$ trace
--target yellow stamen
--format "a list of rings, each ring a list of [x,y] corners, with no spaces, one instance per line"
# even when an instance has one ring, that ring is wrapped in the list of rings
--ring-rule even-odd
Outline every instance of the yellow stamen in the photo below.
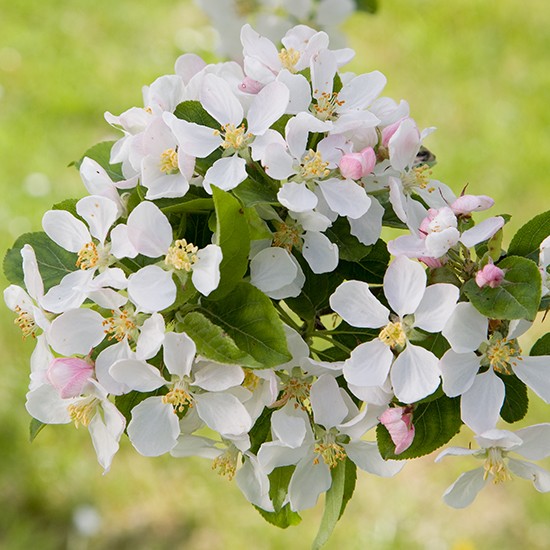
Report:
[[[178,154],[177,149],[170,148],[161,153],[160,159],[160,171],[165,174],[170,175],[175,174],[179,172],[178,158]]]
[[[430,178],[432,174],[432,171],[428,165],[424,164],[423,165],[415,167],[406,173],[402,178],[404,189],[411,192],[417,189],[427,190],[430,193],[436,190],[434,187],[429,187],[430,183]]]
[[[328,168],[329,163],[324,161],[323,160],[320,152],[315,152],[310,149],[303,158],[300,172],[300,176],[304,179],[322,178],[328,176],[330,172]]]
[[[252,134],[246,132],[244,123],[237,127],[232,123],[222,126],[221,131],[215,131],[215,133],[222,136],[223,140],[221,147],[225,149],[239,150],[247,146],[252,137]]]
[[[260,378],[249,369],[244,369],[245,375],[244,380],[242,386],[252,392],[257,388],[260,382]]]
[[[172,267],[177,270],[184,270],[188,272],[192,270],[192,265],[198,260],[197,256],[198,248],[184,239],[175,241],[173,246],[169,248],[168,252],[165,258],[165,264]]]
[[[183,412],[187,408],[193,408],[193,399],[191,395],[185,390],[181,388],[174,388],[161,398],[163,403],[172,405],[174,409],[174,413]]]
[[[292,48],[287,49],[283,48],[278,55],[282,65],[287,70],[292,73],[296,72],[296,65],[300,59],[301,55],[299,51]]]
[[[314,113],[319,119],[324,120],[328,120],[332,118],[336,108],[341,106],[346,102],[342,100],[338,100],[338,93],[336,92],[329,93],[324,91],[317,100],[317,102],[312,108]]]
[[[21,330],[23,334],[23,340],[30,336],[35,339],[38,328],[32,315],[29,311],[24,310],[19,306],[15,306],[15,311],[18,315],[14,322]]]
[[[390,347],[400,349],[398,348],[403,348],[406,344],[406,336],[402,326],[401,322],[390,322],[381,331],[379,335],[379,339],[385,344]]]
[[[74,403],[68,406],[68,411],[71,419],[77,428],[81,425],[87,428],[96,412],[96,410],[99,400],[96,398],[90,397],[84,399],[77,403]]]
[[[314,460],[314,464],[319,464],[320,457],[332,470],[338,465],[338,462],[346,459],[346,454],[344,448],[336,442],[323,442],[315,444],[314,451],[317,455]]]
[[[293,377],[288,380],[284,387],[282,397],[270,406],[273,408],[284,406],[289,400],[293,399],[296,401],[295,408],[299,407],[308,412],[311,412],[310,392],[311,386],[311,382],[298,378]]]
[[[96,245],[92,242],[87,242],[81,249],[78,253],[77,261],[76,262],[76,266],[83,270],[95,268],[99,262],[99,254]]]
[[[302,247],[301,231],[297,226],[284,223],[280,223],[277,227],[277,231],[273,234],[273,246],[287,249],[290,252],[295,246],[299,251]]]
[[[489,346],[485,354],[490,366],[497,372],[509,375],[513,374],[513,367],[517,362],[522,360],[520,347],[516,340],[507,340],[503,338],[490,341]]]
[[[494,477],[493,483],[500,483],[511,480],[512,478],[507,466],[504,462],[501,449],[493,447],[488,450],[487,457],[484,466],[484,479],[486,480],[490,474]]]
[[[212,469],[217,471],[219,475],[226,477],[230,481],[232,480],[236,472],[238,455],[238,450],[234,449],[227,449],[225,452],[212,461]]]
[[[119,311],[111,310],[112,316],[102,322],[109,340],[115,339],[119,342],[126,338],[136,341],[138,335],[138,331],[135,319],[131,313],[124,309]]]

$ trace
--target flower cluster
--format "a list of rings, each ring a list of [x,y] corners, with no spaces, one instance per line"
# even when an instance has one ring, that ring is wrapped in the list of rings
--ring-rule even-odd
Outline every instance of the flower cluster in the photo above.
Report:
[[[550,491],[549,474],[532,464],[506,458],[510,450],[535,460],[550,454],[549,423],[513,432],[496,429],[500,418],[509,423],[522,419],[527,412],[527,388],[550,403],[550,345],[546,335],[527,354],[517,339],[548,304],[550,213],[542,214],[518,231],[506,252],[501,243],[506,216],[491,216],[476,224],[473,216],[494,206],[491,197],[456,193],[432,176],[433,155],[422,144],[433,129],[419,130],[407,103],[381,96],[387,79],[378,71],[357,75],[339,71],[354,53],[347,49],[330,49],[327,34],[301,25],[288,30],[281,50],[247,24],[241,30],[244,63],[207,64],[195,55],[185,54],[176,61],[175,74],[163,76],[144,89],[144,107],[134,107],[117,116],[107,113],[106,120],[123,134],[118,141],[95,145],[77,164],[89,196],[63,202],[43,215],[43,232],[26,235],[6,254],[5,271],[12,284],[3,295],[24,335],[36,338],[26,409],[39,424],[71,423],[88,427],[101,466],[108,471],[124,432],[140,455],[200,456],[213,460],[213,468],[236,481],[246,498],[279,526],[295,523],[298,511],[314,506],[325,491],[347,500],[357,467],[379,477],[396,475],[407,459],[425,455],[446,444],[466,424],[476,435],[482,451],[449,449],[442,454],[470,454],[486,459],[485,468],[464,475],[444,496],[453,507],[467,505],[489,477],[500,482],[512,474],[532,479],[538,491]],[[401,229],[405,234],[385,243],[383,226]]]

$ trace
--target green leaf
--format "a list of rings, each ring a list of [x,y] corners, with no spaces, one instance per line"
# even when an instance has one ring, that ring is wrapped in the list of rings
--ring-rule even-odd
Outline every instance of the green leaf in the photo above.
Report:
[[[528,395],[527,386],[514,375],[502,375],[498,373],[497,374],[505,384],[505,399],[500,412],[500,415],[504,421],[511,423],[516,422],[524,418],[528,411],[529,400]]]
[[[227,364],[235,364],[243,366],[256,367],[260,366],[256,360],[238,347],[233,339],[229,336],[225,330],[211,321],[201,313],[197,312],[190,312],[178,324],[178,328],[187,333],[193,340],[197,346],[197,350],[200,355],[217,362]]]
[[[269,512],[264,510],[257,506],[254,506],[263,518],[269,523],[282,529],[297,525],[301,522],[302,518],[298,513],[291,510],[289,503],[278,511],[274,512]]]
[[[338,272],[348,280],[353,279],[378,284],[382,283],[390,258],[386,243],[380,239],[372,246],[370,252],[359,261],[352,262],[340,261],[338,268]]]
[[[508,252],[509,256],[520,256],[529,257],[534,260],[538,261],[539,249],[540,245],[545,238],[550,235],[550,210],[538,215],[520,228],[511,241]]]
[[[530,351],[530,355],[533,356],[550,355],[550,333],[547,333],[537,340],[537,341],[532,347]]]
[[[127,427],[132,417],[131,413],[133,408],[146,399],[152,396],[162,395],[168,390],[164,386],[152,392],[139,392],[134,390],[122,395],[115,396],[115,404],[118,410],[122,413],[126,420],[126,425]]]
[[[405,451],[395,456],[395,446],[386,428],[381,423],[377,427],[377,440],[380,453],[384,459],[401,460],[415,458],[426,455],[441,447],[459,432],[462,423],[460,415],[460,397],[454,398],[443,396],[438,399],[417,405],[414,409],[413,416],[413,423],[415,427],[415,435],[412,445]]]
[[[356,0],[357,10],[373,14],[377,12],[378,8],[378,0]]]
[[[507,320],[520,319],[534,320],[538,310],[541,298],[542,284],[540,273],[537,265],[534,261],[516,256],[510,256],[499,262],[498,267],[505,271],[505,276],[501,285],[495,288],[487,287],[479,288],[474,279],[470,279],[463,288],[466,295],[479,312],[490,318]]]
[[[179,103],[177,106],[174,113],[177,118],[193,123],[219,130],[222,125],[212,117],[204,108],[199,100],[190,100]]]
[[[250,248],[250,239],[247,219],[244,210],[239,201],[229,193],[212,186],[213,196],[216,214],[216,231],[218,243],[222,250],[223,257],[220,266],[220,281],[216,290],[211,293],[210,298],[214,300],[221,298],[231,292],[237,283],[242,280],[248,268],[248,260]]]
[[[340,461],[336,467],[331,471],[332,477],[332,483],[330,489],[326,492],[324,512],[318,532],[312,546],[312,550],[318,550],[324,546],[329,539],[338,521],[342,515],[347,503],[352,496],[356,480],[356,466],[352,461],[346,458],[346,461]]]
[[[79,199],[68,199],[57,203],[52,206],[52,210],[62,210],[70,212],[75,217],[80,219],[80,216],[78,215],[76,205]]]
[[[441,358],[446,351],[451,347],[445,338],[441,333],[426,333],[416,330],[413,337],[410,338],[414,343],[432,352],[436,357]]]
[[[261,445],[271,437],[271,417],[275,409],[265,407],[262,412],[249,432],[250,442],[250,452],[256,456]]]
[[[9,282],[20,286],[24,286],[24,282],[22,264],[22,260],[20,252],[25,244],[30,244],[33,248],[36,256],[38,267],[44,283],[44,288],[45,292],[59,283],[64,276],[76,270],[77,255],[69,252],[62,248],[54,242],[43,232],[37,232],[23,234],[17,239],[12,248],[8,250],[5,256],[3,266],[5,275]]]
[[[339,217],[330,228],[325,231],[326,236],[334,243],[338,245],[340,260],[353,261],[359,261],[367,256],[372,251],[372,246],[367,246],[361,243],[355,236],[351,235],[349,222],[343,217]]]
[[[32,418],[30,422],[29,429],[29,439],[31,443],[32,443],[37,436],[44,428],[47,424],[40,421],[34,418]]]
[[[235,196],[246,206],[249,207],[261,204],[278,204],[276,191],[267,183],[261,183],[251,178],[247,178],[234,189],[232,191]]]
[[[210,198],[197,198],[183,202],[180,198],[172,204],[168,204],[164,206],[155,201],[162,211],[162,212],[166,214],[205,211],[211,211],[214,207],[214,201]]]
[[[263,292],[246,282],[241,282],[236,285],[231,293],[222,299],[216,301],[204,299],[202,303],[204,313],[217,325],[223,328],[234,341],[238,348],[252,357],[265,368],[270,368],[288,362],[291,358],[287,345],[282,323],[276,310],[271,301]]]
[[[85,156],[97,162],[107,173],[110,178],[114,181],[120,181],[125,179],[125,178],[122,172],[122,164],[120,163],[114,165],[110,164],[110,156],[112,147],[116,141],[105,141],[97,144],[88,149],[84,154],[81,159],[70,164],[79,169]]]

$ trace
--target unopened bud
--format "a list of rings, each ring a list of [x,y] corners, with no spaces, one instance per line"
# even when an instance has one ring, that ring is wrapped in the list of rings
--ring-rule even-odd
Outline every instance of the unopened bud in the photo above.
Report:
[[[475,281],[479,288],[483,288],[486,286],[493,288],[499,287],[504,278],[504,271],[490,262],[483,267],[480,271],[478,271],[475,277]]]
[[[87,381],[93,373],[93,366],[86,361],[78,358],[54,358],[49,365],[47,372],[47,378],[51,385],[59,391],[60,397],[64,399],[78,396],[82,394],[85,385]]]
[[[494,205],[494,201],[491,197],[483,195],[463,195],[456,199],[451,205],[452,211],[457,215],[462,215],[469,214],[474,211],[481,211],[489,209]]]

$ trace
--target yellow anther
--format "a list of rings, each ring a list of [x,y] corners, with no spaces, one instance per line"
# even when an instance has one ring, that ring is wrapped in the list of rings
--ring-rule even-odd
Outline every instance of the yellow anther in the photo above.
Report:
[[[100,257],[96,245],[92,242],[87,242],[81,249],[78,253],[76,264],[76,266],[83,270],[90,269],[97,267]]]
[[[316,152],[310,149],[303,158],[300,172],[300,176],[304,179],[322,178],[328,176],[330,172],[328,168],[329,163],[324,161],[323,160],[320,152]]]
[[[288,381],[284,386],[281,398],[271,405],[272,408],[283,407],[289,400],[294,399],[296,408],[300,407],[305,411],[310,412],[312,411],[310,399],[310,395],[311,383],[303,379],[292,377]]]
[[[218,472],[219,475],[226,477],[230,481],[232,480],[236,472],[237,467],[238,451],[237,449],[228,449],[215,459],[213,461],[212,465],[212,469]]]
[[[321,458],[331,469],[337,467],[338,462],[346,459],[346,454],[344,448],[336,442],[322,442],[315,444],[314,451],[317,455],[314,460],[314,464],[318,464]]]
[[[247,146],[253,134],[246,133],[244,123],[237,127],[233,124],[228,124],[223,126],[219,134],[223,136],[223,141],[221,145],[223,149],[229,149],[238,150]]]
[[[287,49],[283,48],[278,55],[280,60],[283,67],[292,73],[296,72],[296,64],[299,62],[301,55],[299,51],[292,48]]]
[[[434,187],[428,187],[430,183],[430,178],[432,174],[432,171],[428,165],[424,164],[413,168],[404,175],[402,179],[404,188],[411,191],[418,189],[426,190],[431,193],[436,190]]]
[[[29,311],[24,310],[19,306],[15,306],[15,312],[18,314],[14,322],[21,330],[23,334],[24,339],[30,336],[34,338],[36,337],[36,332],[38,328],[32,315]]]
[[[383,328],[379,334],[379,339],[385,344],[390,347],[399,349],[402,348],[406,345],[406,336],[401,323],[399,322],[391,322]]]
[[[487,457],[484,466],[484,479],[487,479],[490,474],[494,477],[493,481],[495,484],[511,480],[512,478],[508,468],[504,462],[501,449],[493,447],[488,450]]]
[[[245,375],[242,386],[252,392],[257,388],[260,382],[260,378],[250,369],[244,369]]]
[[[198,248],[184,239],[174,241],[174,245],[169,248],[165,260],[165,264],[177,270],[184,270],[188,272],[192,270],[192,265],[198,260],[197,256]]]
[[[287,249],[290,252],[295,246],[299,251],[302,247],[301,231],[297,226],[284,223],[279,223],[276,231],[273,236],[273,246]]]
[[[329,92],[323,92],[317,100],[317,103],[312,107],[314,115],[318,118],[325,121],[331,119],[337,107],[341,107],[346,102],[343,100],[338,100],[338,92],[327,93]]]
[[[517,362],[522,360],[520,347],[516,340],[511,340],[492,338],[486,351],[485,355],[491,367],[497,372],[508,375],[513,374],[513,367]]]
[[[124,309],[120,311],[111,310],[112,316],[102,322],[109,340],[115,339],[120,342],[125,338],[136,341],[138,334],[138,329],[133,314]]]
[[[177,149],[170,148],[161,153],[160,160],[160,171],[165,174],[170,175],[175,174],[179,172],[178,157],[178,153]]]
[[[185,390],[181,388],[174,388],[161,398],[163,403],[172,405],[174,409],[174,413],[180,412],[184,412],[185,408],[193,408],[193,399],[191,395]]]
[[[67,409],[71,419],[77,428],[81,425],[87,428],[96,413],[96,409],[99,402],[98,398],[90,397],[83,399],[79,402],[69,405]]]

